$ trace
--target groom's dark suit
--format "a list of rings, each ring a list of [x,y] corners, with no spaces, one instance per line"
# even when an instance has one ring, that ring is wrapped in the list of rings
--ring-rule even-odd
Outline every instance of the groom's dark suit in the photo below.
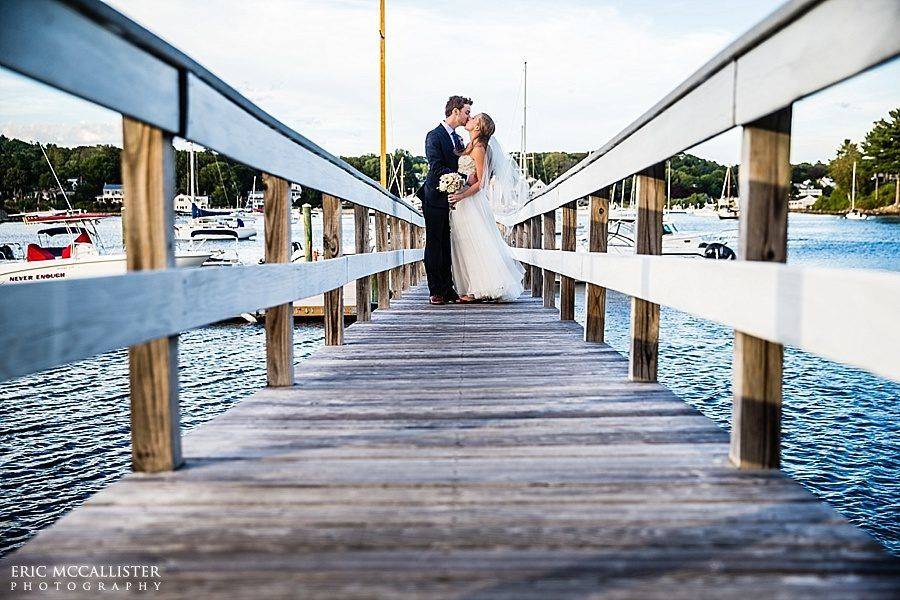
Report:
[[[440,176],[458,171],[458,151],[462,150],[461,140],[457,134],[455,141],[441,123],[426,135],[425,148],[429,168],[423,188],[423,208],[426,225],[426,243],[424,259],[430,294],[440,296],[447,300],[456,300],[458,296],[453,284],[451,268],[451,249],[448,195],[438,190]]]

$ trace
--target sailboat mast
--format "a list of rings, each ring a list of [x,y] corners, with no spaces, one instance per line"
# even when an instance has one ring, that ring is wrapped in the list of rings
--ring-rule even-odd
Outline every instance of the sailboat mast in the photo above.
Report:
[[[527,118],[527,60],[525,60],[523,66],[523,85],[524,89],[523,96],[523,120],[521,145],[520,166],[527,181],[528,171],[526,154]]]
[[[385,0],[380,0],[380,27],[379,31],[380,43],[380,182],[383,187],[387,187],[387,169],[386,146],[386,48],[385,44],[386,36],[385,13]]]
[[[190,171],[189,180],[189,192],[192,204],[195,202],[195,155],[194,146],[193,142],[190,142],[189,149],[189,161],[190,165],[189,167]]]
[[[667,210],[671,212],[671,161],[666,161],[666,175],[667,183],[666,202]]]
[[[857,163],[858,162],[854,161],[852,167],[852,174],[851,197],[851,211],[855,210],[856,181],[856,175]]]

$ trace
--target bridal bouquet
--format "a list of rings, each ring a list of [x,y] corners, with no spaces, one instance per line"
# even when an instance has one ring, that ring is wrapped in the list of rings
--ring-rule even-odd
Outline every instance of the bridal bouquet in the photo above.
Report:
[[[439,184],[438,188],[440,192],[445,192],[449,194],[454,194],[464,187],[465,181],[459,173],[448,173],[441,176],[439,180]]]

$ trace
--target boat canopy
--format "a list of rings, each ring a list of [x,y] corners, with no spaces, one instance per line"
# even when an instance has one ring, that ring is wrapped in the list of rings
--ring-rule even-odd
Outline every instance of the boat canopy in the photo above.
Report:
[[[55,236],[69,234],[78,234],[78,239],[75,240],[75,243],[91,243],[90,236],[86,228],[80,227],[71,227],[59,226],[57,227],[52,227],[39,230],[37,235]],[[81,239],[85,237],[88,239]]]

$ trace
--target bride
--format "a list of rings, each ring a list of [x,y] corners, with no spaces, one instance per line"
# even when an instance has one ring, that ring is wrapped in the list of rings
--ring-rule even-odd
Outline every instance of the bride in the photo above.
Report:
[[[513,256],[509,247],[503,239],[496,224],[495,216],[510,214],[523,206],[528,194],[526,184],[512,160],[492,136],[495,130],[494,121],[485,113],[479,113],[464,126],[470,135],[470,142],[460,157],[459,170],[467,175],[474,173],[474,182],[467,188],[448,197],[450,205],[452,272],[454,284],[462,302],[479,300],[512,301],[522,295],[524,268]]]

